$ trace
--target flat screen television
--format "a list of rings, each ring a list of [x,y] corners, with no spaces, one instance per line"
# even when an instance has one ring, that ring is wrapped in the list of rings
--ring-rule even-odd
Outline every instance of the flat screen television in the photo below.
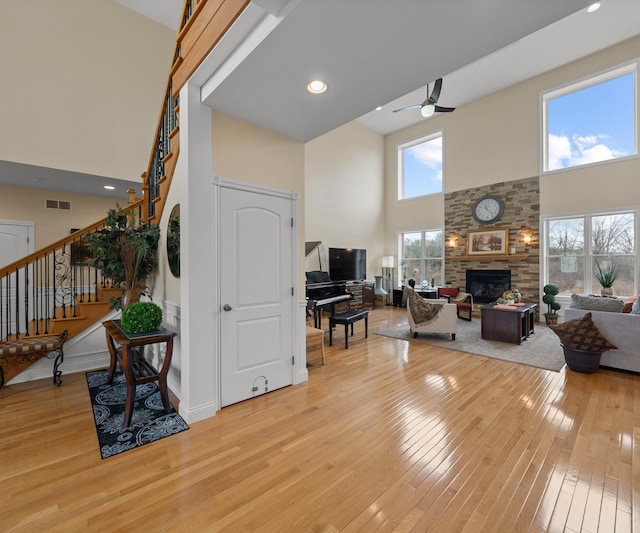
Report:
[[[366,249],[338,248],[329,248],[329,273],[332,281],[343,281],[362,280],[366,279]]]

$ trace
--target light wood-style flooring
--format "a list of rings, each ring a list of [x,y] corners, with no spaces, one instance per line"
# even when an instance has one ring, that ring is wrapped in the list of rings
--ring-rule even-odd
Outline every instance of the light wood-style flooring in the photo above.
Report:
[[[406,323],[406,310],[387,307],[370,312],[370,337],[365,341],[362,321],[357,323],[348,350],[344,350],[342,327],[336,331],[333,348],[327,348],[327,365],[309,367],[309,382],[285,388],[222,410],[214,418],[191,424],[190,430],[102,461],[100,456],[84,373],[63,376],[62,388],[53,387],[50,379],[0,388],[0,532],[87,531],[371,532],[376,531],[417,532],[605,532],[640,531],[640,376],[600,369],[595,375],[584,375],[565,370],[558,373],[378,336],[374,331]]]

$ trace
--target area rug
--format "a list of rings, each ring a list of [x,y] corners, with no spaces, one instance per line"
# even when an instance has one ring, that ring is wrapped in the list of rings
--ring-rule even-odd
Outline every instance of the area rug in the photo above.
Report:
[[[188,429],[188,425],[175,410],[168,414],[164,412],[161,396],[156,383],[147,383],[136,387],[135,401],[131,424],[128,428],[122,428],[126,396],[126,385],[123,373],[117,371],[111,384],[107,384],[108,371],[104,369],[85,373],[91,401],[101,454],[103,459],[163,438]]]
[[[468,321],[458,320],[456,338],[453,342],[449,334],[422,333],[414,339],[408,325],[378,332],[377,334],[420,344],[431,345],[455,350],[468,353],[559,372],[565,364],[564,355],[558,337],[549,329],[545,327],[537,327],[534,334],[520,345],[511,343],[485,340],[481,338],[480,320]]]

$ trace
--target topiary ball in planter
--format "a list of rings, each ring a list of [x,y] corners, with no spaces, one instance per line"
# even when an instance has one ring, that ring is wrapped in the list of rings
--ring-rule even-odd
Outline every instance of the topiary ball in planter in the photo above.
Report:
[[[128,305],[122,314],[121,323],[123,329],[128,333],[132,334],[152,332],[160,328],[163,316],[161,308],[157,305],[151,302],[138,302]]]

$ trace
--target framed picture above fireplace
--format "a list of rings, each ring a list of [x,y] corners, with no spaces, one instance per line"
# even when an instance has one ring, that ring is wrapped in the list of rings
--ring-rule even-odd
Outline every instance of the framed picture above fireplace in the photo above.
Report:
[[[508,228],[490,228],[492,229],[472,230],[468,230],[467,235],[467,256],[480,255],[484,256],[489,255],[506,255],[508,252]]]

